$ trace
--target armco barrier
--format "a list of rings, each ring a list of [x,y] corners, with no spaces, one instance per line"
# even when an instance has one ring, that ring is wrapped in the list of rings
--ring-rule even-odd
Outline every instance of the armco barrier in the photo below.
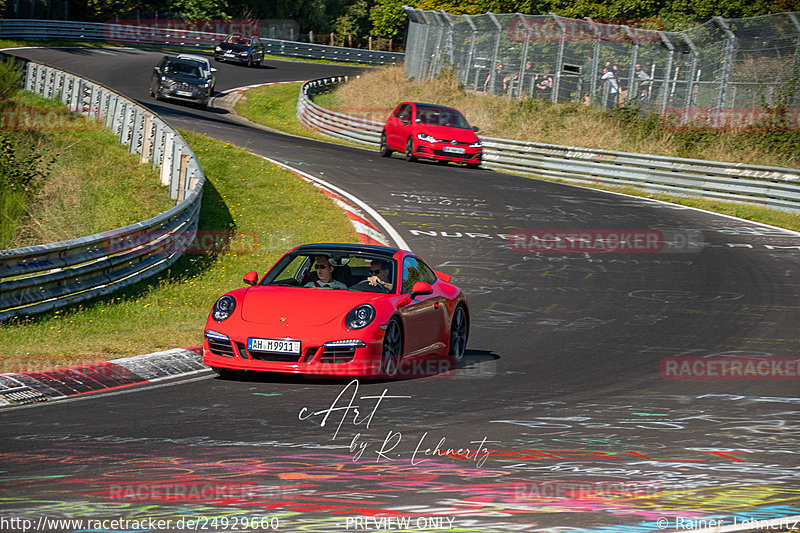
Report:
[[[0,321],[16,316],[39,313],[104,295],[163,271],[175,262],[192,239],[196,230],[205,178],[191,150],[180,134],[156,115],[118,94],[98,84],[57,69],[36,63],[19,61],[25,65],[25,89],[50,98],[57,97],[73,111],[101,120],[132,153],[140,154],[141,161],[160,168],[160,181],[168,190],[171,199],[176,201],[175,207],[148,220],[93,235],[61,242],[0,251]]]
[[[5,39],[87,41],[203,48],[210,50],[225,38],[224,34],[157,27],[108,23],[22,19],[0,20],[0,34]],[[359,49],[324,45],[274,39],[260,38],[267,54],[291,57],[320,59],[331,61],[342,61],[376,65],[381,65],[401,63],[404,57],[403,53]]]
[[[584,183],[631,186],[648,191],[700,197],[708,199],[747,202],[794,213],[800,213],[800,169],[698,160],[554,145],[487,137],[483,137],[483,167]],[[312,98],[316,95],[332,89],[338,84],[347,82],[347,77],[312,80],[302,85],[297,107],[298,119],[305,125],[330,136],[378,148],[383,123],[340,114],[323,108],[313,103]]]

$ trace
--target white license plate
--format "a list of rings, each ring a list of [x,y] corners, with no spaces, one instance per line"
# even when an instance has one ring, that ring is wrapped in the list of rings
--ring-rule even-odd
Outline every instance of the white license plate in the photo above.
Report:
[[[232,53],[226,53],[225,52],[224,57],[232,58],[236,56]]]
[[[189,91],[177,90],[175,95],[187,97],[191,97],[192,96],[192,92]]]
[[[443,149],[444,152],[459,154],[465,154],[466,150],[464,148],[448,146],[444,146]]]
[[[300,355],[300,341],[293,340],[279,339],[248,338],[247,348],[251,351],[259,351],[276,353],[295,354]]]

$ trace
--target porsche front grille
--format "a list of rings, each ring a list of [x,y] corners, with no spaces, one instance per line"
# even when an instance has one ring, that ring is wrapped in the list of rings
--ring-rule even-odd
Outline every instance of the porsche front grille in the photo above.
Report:
[[[230,357],[234,357],[234,352],[232,347],[230,341],[226,341],[210,338],[208,338],[209,349],[213,354],[221,356]]]
[[[320,360],[323,363],[346,363],[351,362],[355,354],[355,347],[348,346],[336,347],[329,346],[325,348]]]

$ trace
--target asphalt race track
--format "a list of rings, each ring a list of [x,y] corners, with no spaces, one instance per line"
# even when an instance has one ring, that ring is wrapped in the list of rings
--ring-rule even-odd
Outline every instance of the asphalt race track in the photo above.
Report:
[[[329,382],[268,375],[238,382],[209,377],[0,411],[0,515],[6,519],[80,518],[72,530],[143,531],[166,529],[157,524],[111,523],[113,519],[171,521],[168,526],[199,530],[359,531],[594,531],[623,532],[670,530],[800,515],[800,404],[797,363],[800,353],[800,236],[791,232],[672,205],[481,170],[380,158],[379,153],[290,137],[244,126],[219,109],[200,110],[147,97],[148,76],[161,53],[130,50],[33,49],[16,53],[92,78],[150,107],[174,125],[224,139],[322,178],[369,203],[398,230],[409,246],[467,291],[472,311],[467,363],[454,371],[436,362],[423,368],[430,376],[391,382]],[[309,79],[355,71],[352,67],[268,60],[261,70],[217,63],[217,90],[264,82]],[[534,237],[555,233],[663,236],[656,246],[603,253],[546,246]],[[719,368],[745,368],[734,377]]]

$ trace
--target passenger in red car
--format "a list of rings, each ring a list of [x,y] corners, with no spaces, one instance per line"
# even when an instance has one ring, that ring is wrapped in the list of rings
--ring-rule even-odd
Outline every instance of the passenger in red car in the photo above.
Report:
[[[315,266],[318,277],[318,281],[312,281],[306,284],[305,287],[327,288],[340,289],[347,289],[347,285],[339,281],[333,279],[334,266],[330,264],[328,256],[316,256],[315,259],[316,266]]]
[[[391,292],[393,288],[393,284],[391,281],[391,266],[389,263],[379,260],[373,260],[370,265],[370,272],[372,275],[367,278],[367,280],[371,286],[381,286],[389,292]]]

